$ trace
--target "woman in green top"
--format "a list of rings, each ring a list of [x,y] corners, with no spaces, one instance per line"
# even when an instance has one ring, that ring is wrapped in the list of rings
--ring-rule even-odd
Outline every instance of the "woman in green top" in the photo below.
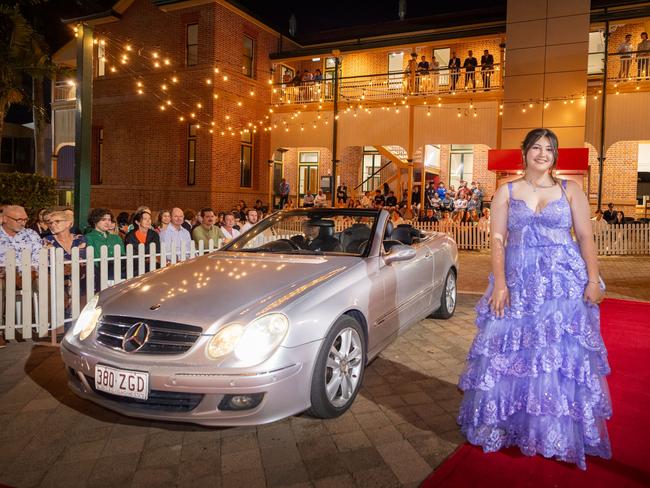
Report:
[[[111,233],[110,230],[113,226],[112,222],[114,218],[112,213],[109,209],[103,208],[97,208],[92,210],[89,216],[88,222],[92,230],[86,234],[87,245],[94,248],[94,257],[99,258],[101,247],[107,247],[107,254],[109,258],[113,258],[116,245],[120,247],[120,255],[124,256],[125,251],[124,244],[118,235]],[[95,281],[96,289],[99,289],[100,277],[100,270],[99,263],[96,261],[95,270]],[[108,275],[107,279],[110,281],[114,280],[114,270],[113,261],[111,260],[108,267]],[[117,269],[121,270],[122,266],[118,265]]]

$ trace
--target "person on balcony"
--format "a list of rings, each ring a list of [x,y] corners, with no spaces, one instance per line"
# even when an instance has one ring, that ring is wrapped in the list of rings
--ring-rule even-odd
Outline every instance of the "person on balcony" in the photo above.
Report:
[[[637,79],[639,80],[644,76],[646,80],[650,79],[650,74],[649,70],[650,66],[650,41],[648,38],[648,32],[643,32],[640,34],[641,38],[641,42],[637,46]]]
[[[625,78],[629,78],[629,72],[632,61],[632,53],[634,49],[632,42],[632,34],[625,34],[625,42],[621,43],[617,51],[620,55],[620,66],[618,76],[619,79]]]
[[[407,94],[413,94],[417,92],[416,82],[417,68],[418,64],[417,59],[417,53],[413,52],[408,62],[407,67],[404,73],[405,75],[407,91]]]
[[[449,81],[450,91],[455,91],[460,72],[461,63],[460,58],[456,57],[455,51],[451,53],[451,57],[448,63],[449,73],[450,71],[450,79]]]
[[[434,54],[431,61],[430,66],[429,77],[431,85],[431,89],[433,93],[438,93],[439,87],[439,75],[440,65]]]
[[[492,54],[490,54],[488,49],[485,49],[482,57],[481,58],[481,72],[484,91],[490,91],[491,76],[493,72],[494,68],[494,59]]]
[[[428,78],[430,65],[426,59],[426,55],[422,55],[419,62],[417,66],[417,77],[418,75],[417,84],[417,91],[427,91],[429,87],[427,82]]]
[[[469,84],[471,81],[473,88],[474,92],[476,88],[475,70],[478,64],[477,59],[473,55],[473,51],[469,49],[467,58],[464,60],[463,67],[465,70],[465,89],[467,90],[469,88]]]
[[[318,83],[322,82],[323,77],[322,74],[321,70],[317,68],[314,73],[313,76],[313,81]]]

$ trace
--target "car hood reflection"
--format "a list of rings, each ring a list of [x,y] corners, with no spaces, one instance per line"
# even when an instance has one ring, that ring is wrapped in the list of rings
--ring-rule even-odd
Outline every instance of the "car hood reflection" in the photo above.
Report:
[[[110,314],[155,319],[201,326],[207,332],[208,327],[221,318],[225,324],[240,319],[247,321],[257,313],[270,311],[300,296],[321,283],[333,277],[358,262],[359,258],[343,256],[303,256],[233,253],[214,254],[178,264],[127,282],[109,291],[105,300],[99,300],[105,314]]]

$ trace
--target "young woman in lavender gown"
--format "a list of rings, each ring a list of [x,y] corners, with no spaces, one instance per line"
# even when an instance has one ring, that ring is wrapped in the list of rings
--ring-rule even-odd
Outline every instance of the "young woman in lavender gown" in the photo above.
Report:
[[[467,364],[458,384],[465,394],[457,417],[462,430],[470,443],[481,446],[486,453],[515,445],[526,455],[538,454],[575,464],[586,470],[585,454],[611,458],[611,449],[605,421],[611,416],[611,402],[605,377],[610,371],[600,331],[599,304],[603,299],[604,287],[600,279],[587,198],[579,185],[571,181],[559,181],[553,174],[558,159],[558,143],[556,135],[548,129],[537,129],[529,132],[522,145],[524,176],[500,187],[492,200],[490,229],[492,252],[492,270],[487,291],[476,306],[478,331],[468,355]]]

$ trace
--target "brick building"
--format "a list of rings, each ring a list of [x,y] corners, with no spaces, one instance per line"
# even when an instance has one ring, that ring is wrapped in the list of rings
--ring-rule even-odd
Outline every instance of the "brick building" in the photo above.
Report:
[[[344,40],[315,45],[298,44],[226,1],[119,0],[110,14],[83,20],[94,27],[96,41],[93,117],[94,135],[92,205],[128,210],[144,203],[154,208],[211,206],[224,210],[240,199],[271,201],[281,177],[288,179],[297,203],[307,189],[315,190],[336,172],[335,184],[344,182],[356,194],[386,182],[398,193],[430,180],[454,184],[461,178],[480,181],[489,199],[499,183],[517,175],[517,167],[505,172],[488,171],[489,149],[512,148],[528,128],[544,125],[555,129],[568,147],[589,147],[588,168],[565,176],[581,182],[594,205],[598,188],[598,152],[600,148],[600,112],[603,94],[602,54],[597,51],[607,16],[584,0],[567,2],[541,1],[545,9],[523,11],[510,1],[506,18],[409,32],[407,23],[401,32],[375,32],[354,43]],[[603,202],[612,201],[631,215],[636,209],[641,152],[650,135],[642,107],[650,101],[650,82],[641,78],[618,79],[620,57],[613,53],[629,31],[637,43],[640,33],[650,29],[640,18],[626,18],[624,8],[616,13],[616,30],[610,25],[608,66],[606,131]],[[476,89],[462,68],[455,84],[446,64],[454,51],[463,63],[470,49],[479,61],[485,48],[495,57],[488,91],[480,66],[475,73]],[[439,61],[439,69],[415,75],[407,71],[411,53]],[[323,81],[298,84],[287,82],[303,72],[321,70]],[[60,99],[58,120],[74,107]],[[55,127],[55,156],[65,146]],[[562,25],[568,17],[579,27],[568,33]],[[534,86],[540,77],[546,80],[538,91]],[[530,29],[522,33],[516,29],[527,22]],[[546,71],[535,70],[536,58]],[[336,148],[333,134],[337,127]]]

